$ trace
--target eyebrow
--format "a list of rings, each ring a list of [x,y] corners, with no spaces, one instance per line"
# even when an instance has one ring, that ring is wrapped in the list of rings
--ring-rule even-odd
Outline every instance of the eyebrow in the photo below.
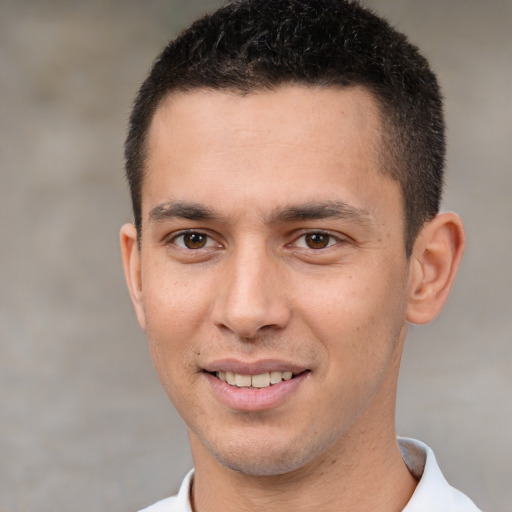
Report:
[[[274,209],[264,220],[268,225],[291,222],[330,219],[340,219],[367,225],[373,225],[372,217],[367,210],[350,205],[342,201],[328,201],[324,202],[308,202]],[[213,209],[198,203],[182,201],[170,201],[158,205],[151,209],[148,215],[149,223],[162,222],[178,218],[199,221],[217,221],[226,218]]]
[[[217,220],[221,217],[214,210],[198,203],[178,201],[172,201],[160,204],[151,209],[148,215],[149,222],[162,222],[176,218],[205,221]]]
[[[367,210],[350,205],[342,201],[328,201],[326,202],[309,202],[304,204],[294,205],[288,207],[276,209],[271,215],[269,219],[269,223],[282,223],[298,221],[304,221],[328,219],[339,219],[358,222],[369,225],[373,224],[371,215]]]

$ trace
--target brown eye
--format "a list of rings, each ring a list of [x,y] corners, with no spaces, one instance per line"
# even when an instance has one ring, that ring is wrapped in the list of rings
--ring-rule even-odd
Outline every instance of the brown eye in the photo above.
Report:
[[[208,240],[208,236],[204,234],[200,233],[187,233],[182,235],[183,244],[186,248],[191,249],[200,249],[206,246]]]
[[[170,241],[173,244],[183,249],[197,250],[212,246],[214,245],[214,241],[206,234],[201,232],[186,232],[172,238]]]
[[[170,234],[167,238],[163,240],[164,245],[170,250],[173,255],[186,261],[198,261],[202,258],[208,258],[223,248],[222,244],[218,242],[216,238],[203,231],[187,230],[180,233]]]
[[[305,235],[305,242],[308,248],[315,249],[321,249],[325,248],[329,246],[331,241],[331,236],[327,234],[321,233],[311,233]]]

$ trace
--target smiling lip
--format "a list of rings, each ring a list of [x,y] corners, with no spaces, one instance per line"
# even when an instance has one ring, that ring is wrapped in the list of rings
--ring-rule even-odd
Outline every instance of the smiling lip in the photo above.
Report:
[[[209,383],[215,397],[222,403],[231,409],[242,411],[261,411],[276,407],[286,400],[302,385],[309,375],[309,370],[301,366],[277,360],[270,360],[247,363],[231,359],[227,360],[217,361],[206,366],[203,372]],[[274,375],[282,372],[285,379],[263,387],[253,387],[248,384],[240,386],[234,383],[230,384],[225,381],[225,371],[238,376],[260,376],[265,374]]]
[[[203,369],[211,374],[220,371],[229,371],[235,373],[247,375],[256,375],[273,371],[290,372],[297,374],[301,373],[307,370],[307,368],[303,366],[280,360],[264,360],[252,362],[245,362],[234,359],[222,359],[205,365]]]

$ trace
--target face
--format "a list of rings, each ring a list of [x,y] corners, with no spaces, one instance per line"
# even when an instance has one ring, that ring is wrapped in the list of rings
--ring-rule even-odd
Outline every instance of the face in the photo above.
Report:
[[[373,97],[361,88],[341,90],[291,86],[244,96],[216,91],[199,91],[170,96],[158,109],[149,133],[147,171],[142,194],[143,221],[140,254],[134,242],[128,250],[133,297],[139,320],[147,334],[152,357],[162,385],[189,428],[194,456],[220,461],[223,465],[253,476],[279,474],[309,466],[339,451],[345,450],[393,428],[395,386],[403,340],[409,283],[409,265],[405,256],[402,202],[399,184],[379,171],[379,140],[382,129]]]

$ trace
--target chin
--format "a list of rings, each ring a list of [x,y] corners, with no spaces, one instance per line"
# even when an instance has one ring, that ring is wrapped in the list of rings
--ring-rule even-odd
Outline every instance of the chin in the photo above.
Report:
[[[212,456],[222,465],[232,470],[245,475],[267,477],[292,473],[308,466],[320,458],[331,443],[322,443],[318,440],[313,444],[303,439],[297,439],[279,444],[275,438],[270,443],[268,439],[256,441],[250,437],[241,443],[231,443],[218,446],[205,446]]]
[[[231,454],[227,457],[222,457],[216,454],[214,455],[220,463],[232,470],[245,475],[252,476],[276,476],[290,473],[300,469],[305,466],[307,462],[301,458],[292,458],[288,455],[280,456],[274,456],[267,453],[264,457],[260,455],[259,457],[247,457],[247,453],[240,457],[235,456],[235,454]]]

